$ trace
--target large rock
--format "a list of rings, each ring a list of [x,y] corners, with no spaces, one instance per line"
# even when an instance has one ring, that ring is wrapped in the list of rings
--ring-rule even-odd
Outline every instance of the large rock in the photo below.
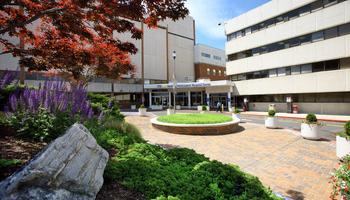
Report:
[[[13,200],[11,199],[21,200],[29,199],[34,200],[45,199],[56,200],[83,200],[95,199],[96,195],[103,184],[103,175],[104,169],[108,160],[108,153],[96,143],[95,139],[83,125],[78,124],[74,124],[65,134],[54,141],[33,159],[21,170],[17,172],[0,183],[0,200]]]

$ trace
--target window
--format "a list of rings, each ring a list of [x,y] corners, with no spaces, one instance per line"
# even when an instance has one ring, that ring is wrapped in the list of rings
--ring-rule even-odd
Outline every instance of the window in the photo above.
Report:
[[[247,35],[251,34],[252,30],[252,28],[250,27],[248,28],[246,28],[245,31],[246,35]]]
[[[311,43],[312,38],[311,35],[307,35],[299,37],[300,45],[308,44]]]
[[[207,68],[207,75],[210,75],[210,70],[211,69]]]
[[[318,1],[312,3],[311,6],[311,12],[315,12],[321,10],[323,7],[322,0],[318,0]]]
[[[232,75],[231,78],[232,81],[238,81],[238,75]]]
[[[309,14],[311,11],[311,6],[309,5],[305,5],[307,6],[302,7],[298,10],[299,14],[299,16],[303,16]]]
[[[226,75],[226,70],[224,70],[224,75]]]
[[[325,30],[324,34],[324,38],[327,39],[328,39],[332,38],[337,37],[338,33],[338,31],[337,27],[333,28],[332,28]]]
[[[301,67],[299,66],[292,66],[291,69],[291,73],[292,75],[296,75],[301,73]]]
[[[325,64],[325,70],[328,71],[332,70],[336,70],[340,69],[340,60],[329,60],[331,61],[326,61]]]
[[[339,26],[339,36],[344,36],[342,35],[350,34],[350,23],[346,24]]]
[[[249,80],[254,78],[254,74],[252,73],[246,73],[246,79]]]
[[[277,69],[277,76],[286,76],[286,72],[285,68],[281,68]]]
[[[313,63],[312,66],[312,72],[317,72],[324,71],[324,62],[316,62],[318,63]]]
[[[238,78],[239,82],[241,80],[246,80],[246,75],[244,74],[240,74],[239,76],[238,74]]]
[[[216,76],[216,71],[217,70],[213,69],[213,75]]]
[[[262,71],[260,72],[260,76],[261,78],[265,78],[269,77],[269,71],[267,70]]]
[[[284,19],[283,16],[280,16],[276,18],[276,24],[278,24],[283,23]]]
[[[311,73],[312,71],[312,65],[311,64],[307,64],[305,65],[301,65],[301,73],[303,74],[307,73]]]
[[[286,67],[285,70],[286,75],[291,75],[291,67]]]
[[[222,58],[218,56],[215,56],[214,54],[214,59],[216,60],[220,60],[220,62]]]
[[[312,36],[312,42],[315,42],[320,41],[324,39],[324,36],[323,31],[318,31],[320,32],[313,33]]]
[[[206,53],[203,53],[202,51],[201,55],[202,57],[211,58],[211,55]]]
[[[271,69],[273,70],[269,70],[269,77],[276,77],[277,75],[277,70],[275,69]]]
[[[222,75],[222,71],[220,70],[218,72],[220,77]]]
[[[300,44],[300,40],[297,38],[293,38],[295,39],[290,39],[289,42],[290,47],[293,47],[301,45]]]
[[[337,0],[323,0],[324,7],[327,7],[333,5],[337,3]]]

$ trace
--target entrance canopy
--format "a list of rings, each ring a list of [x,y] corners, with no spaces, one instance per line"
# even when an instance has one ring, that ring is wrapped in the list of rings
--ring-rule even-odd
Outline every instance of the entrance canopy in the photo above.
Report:
[[[233,82],[226,80],[223,80],[219,81],[206,81],[192,82],[176,83],[175,85],[177,90],[182,91],[189,91],[196,90],[200,89],[204,91],[204,90],[208,93],[223,93],[232,92],[234,84]],[[144,86],[145,89],[150,91],[155,90],[163,90],[161,89],[168,90],[172,90],[173,88],[173,83],[168,83],[170,84],[148,84]]]

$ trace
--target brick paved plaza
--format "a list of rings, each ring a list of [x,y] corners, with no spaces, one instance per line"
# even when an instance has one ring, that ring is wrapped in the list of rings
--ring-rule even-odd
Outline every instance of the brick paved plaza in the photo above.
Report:
[[[330,172],[337,166],[337,159],[335,153],[335,141],[311,141],[302,139],[297,131],[281,129],[276,130],[266,129],[264,126],[250,123],[241,123],[241,128],[240,132],[221,136],[197,136],[177,135],[163,132],[152,127],[149,117],[129,116],[125,119],[139,128],[144,138],[154,144],[168,144],[190,148],[213,159],[226,163],[232,163],[238,165],[241,169],[258,177],[266,186],[270,186],[272,190],[282,194],[293,199],[313,199],[318,200],[325,199],[329,199],[331,188],[328,182],[330,176]]]

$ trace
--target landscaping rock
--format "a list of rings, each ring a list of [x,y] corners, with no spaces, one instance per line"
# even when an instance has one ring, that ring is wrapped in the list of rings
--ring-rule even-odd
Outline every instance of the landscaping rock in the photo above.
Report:
[[[22,200],[27,199],[36,200],[47,199],[64,200],[68,199],[73,200],[83,200],[95,199],[96,195],[103,184],[103,175],[104,169],[108,160],[108,153],[101,147],[97,144],[95,139],[83,125],[78,124],[74,124],[64,135],[58,138],[50,144],[40,153],[35,157],[22,169],[0,183],[0,199],[5,200],[10,200],[14,199]]]

